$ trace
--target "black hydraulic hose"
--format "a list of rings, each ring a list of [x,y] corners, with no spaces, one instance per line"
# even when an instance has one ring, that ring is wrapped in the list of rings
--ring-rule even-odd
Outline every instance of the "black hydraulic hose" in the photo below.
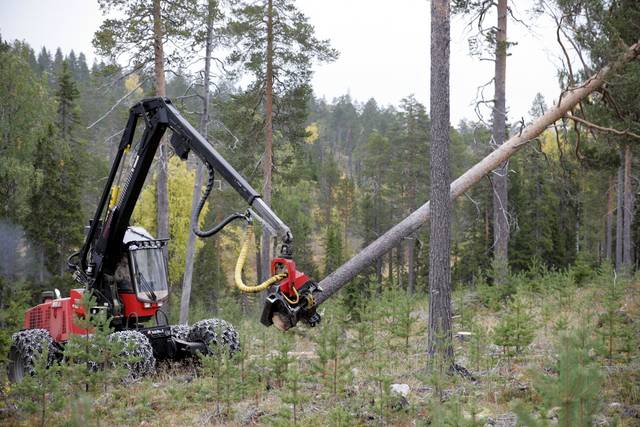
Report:
[[[194,228],[194,234],[202,238],[209,237],[214,235],[220,231],[227,225],[233,221],[239,219],[247,219],[246,215],[238,213],[233,213],[228,216],[218,224],[209,230],[203,232]]]
[[[213,187],[215,179],[214,170],[210,164],[206,163],[208,171],[208,181],[203,195],[199,202],[198,206],[196,210],[195,223],[193,229],[194,234],[199,237],[204,238],[212,236],[216,234],[229,224],[231,222],[238,219],[247,219],[246,215],[238,213],[234,213],[228,216],[218,224],[209,230],[203,231],[198,228],[197,223],[203,208],[210,193]]]

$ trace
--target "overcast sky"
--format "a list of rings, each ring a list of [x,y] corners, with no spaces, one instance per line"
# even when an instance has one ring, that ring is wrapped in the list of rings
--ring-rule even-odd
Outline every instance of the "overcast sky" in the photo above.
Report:
[[[320,38],[328,38],[340,52],[340,58],[333,63],[315,66],[313,85],[316,95],[330,100],[347,92],[361,103],[373,97],[382,105],[397,105],[402,98],[411,94],[428,106],[429,90],[429,2],[425,0],[297,0],[298,7],[309,17]],[[92,36],[102,20],[97,3],[91,0],[0,0],[0,34],[4,40],[25,39],[37,52],[43,45],[52,50],[60,46],[65,53],[72,49],[84,52],[91,62],[95,57],[91,43]],[[517,121],[527,114],[536,93],[541,92],[549,103],[558,96],[557,69],[560,62],[553,24],[547,17],[534,18],[528,13],[532,0],[518,0],[516,12],[531,28],[510,21],[508,31],[509,39],[519,43],[511,48],[507,64],[507,104],[510,120]],[[468,18],[454,16],[452,25],[451,66],[451,118],[454,125],[463,118],[476,120],[473,106],[478,86],[490,81],[493,71],[493,63],[469,56],[468,39],[473,31],[466,26]],[[493,91],[490,87],[485,93],[490,99]]]

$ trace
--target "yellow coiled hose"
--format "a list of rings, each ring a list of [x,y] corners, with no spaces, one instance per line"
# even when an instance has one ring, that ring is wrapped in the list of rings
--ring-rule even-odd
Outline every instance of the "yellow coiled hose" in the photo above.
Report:
[[[250,241],[253,239],[253,228],[251,224],[248,224],[245,239],[241,248],[235,268],[235,285],[241,292],[250,293],[255,293],[263,291],[273,284],[277,283],[287,277],[286,273],[277,274],[259,284],[249,286],[244,283],[242,277],[242,271],[248,254]]]

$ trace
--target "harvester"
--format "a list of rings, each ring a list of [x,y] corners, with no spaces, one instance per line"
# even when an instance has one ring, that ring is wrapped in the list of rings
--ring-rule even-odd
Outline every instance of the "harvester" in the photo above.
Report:
[[[126,364],[133,379],[152,373],[158,360],[173,360],[191,357],[199,353],[206,354],[221,348],[233,352],[238,350],[240,345],[238,334],[232,325],[221,319],[202,319],[189,327],[185,325],[169,325],[162,309],[169,297],[165,248],[168,239],[156,239],[143,228],[130,225],[131,217],[163,137],[167,130],[171,131],[170,143],[176,155],[184,161],[193,152],[208,169],[208,182],[198,208],[198,217],[212,188],[217,173],[249,204],[245,212],[231,214],[210,230],[192,230],[200,238],[213,236],[233,221],[245,221],[250,229],[252,221],[257,220],[280,241],[278,256],[270,262],[272,277],[258,286],[247,286],[242,282],[241,273],[249,239],[245,241],[236,270],[236,283],[243,292],[267,291],[260,322],[267,326],[274,325],[284,331],[301,321],[313,326],[320,321],[315,301],[321,291],[316,282],[298,270],[292,256],[293,236],[288,226],[274,213],[257,192],[178,111],[169,99],[156,97],[142,100],[131,107],[128,120],[95,213],[87,228],[86,238],[80,250],[69,257],[68,266],[78,287],[63,298],[58,290],[42,292],[40,303],[26,311],[22,330],[12,335],[8,373],[11,381],[17,382],[34,372],[35,359],[48,346],[49,364],[61,360],[65,344],[72,335],[90,335],[91,331],[78,327],[76,319],[102,312],[109,318],[114,331],[111,338],[122,342],[132,362]],[[138,127],[145,129],[136,143],[134,136]],[[87,307],[88,294],[95,303]],[[135,156],[126,164],[127,155]]]

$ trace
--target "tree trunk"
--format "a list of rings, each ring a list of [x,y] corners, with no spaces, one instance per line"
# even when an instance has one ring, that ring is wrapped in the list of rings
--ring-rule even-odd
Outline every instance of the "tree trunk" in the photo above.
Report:
[[[265,149],[263,160],[263,176],[264,180],[262,197],[267,205],[271,206],[273,155],[273,9],[272,0],[268,0],[267,19],[267,47],[266,58],[267,62],[266,77],[265,102],[265,113],[266,117],[265,134],[266,134]],[[261,253],[262,267],[260,280],[266,280],[269,276],[269,266],[271,258],[270,251],[270,233],[263,227],[262,233]]]
[[[415,238],[409,238],[408,245],[408,252],[407,256],[408,260],[408,277],[407,290],[409,294],[413,294],[415,291]]]
[[[624,189],[623,191],[624,183],[624,153],[621,149],[620,154],[620,159],[621,163],[618,170],[617,189],[616,223],[616,263],[615,261],[616,272],[621,273],[623,266],[623,233]]]
[[[182,324],[188,324],[188,319],[191,289],[195,255],[195,250],[196,236],[192,230],[198,228],[198,215],[197,209],[202,194],[203,164],[199,161],[196,169],[196,173],[194,185],[194,191],[192,201],[190,230],[187,245],[186,262],[182,288],[179,323]],[[213,39],[213,21],[216,4],[214,0],[209,0],[206,23],[207,32],[205,46],[205,63],[202,98],[203,102],[203,110],[200,123],[200,132],[206,139],[208,132],[210,69]]]
[[[610,176],[609,178],[607,198],[607,208],[605,224],[605,245],[604,256],[607,262],[612,262],[612,241],[613,237],[612,232],[612,224],[613,202],[613,192],[615,187],[614,185],[613,176]]]
[[[508,171],[506,162],[498,166],[491,176],[491,181],[493,188],[494,260],[495,277],[496,283],[503,284],[508,273],[508,255],[509,233],[508,208],[508,186],[507,179]],[[501,146],[504,142],[506,131],[506,104],[505,87],[506,83],[507,33],[507,0],[498,0],[497,5],[498,24],[497,24],[495,54],[495,73],[492,139],[496,147]]]
[[[630,47],[626,53],[617,60],[604,67],[581,85],[563,93],[561,100],[544,114],[468,170],[450,185],[450,197],[452,201],[463,194],[490,172],[517,152],[525,145],[539,135],[549,126],[561,118],[581,100],[603,85],[606,78],[626,64],[640,55],[640,43],[636,43]],[[382,235],[324,279],[319,284],[323,291],[316,298],[317,303],[321,304],[343,287],[360,272],[400,242],[404,238],[415,233],[431,216],[431,202],[427,202],[399,223]]]
[[[431,123],[430,172],[432,210],[429,246],[429,304],[428,345],[427,352],[432,366],[438,365],[447,366],[453,362],[453,355],[451,321],[451,290],[450,251],[451,226],[450,169],[449,149],[450,141],[449,68],[450,44],[450,8],[448,0],[431,0],[431,61],[430,106]]]
[[[164,136],[159,147],[158,173],[156,187],[157,209],[157,238],[169,238],[168,209],[168,201],[167,140]],[[153,0],[154,63],[155,83],[155,88],[156,96],[166,97],[166,88],[164,66],[163,38],[161,8],[160,0]],[[163,251],[165,261],[168,267],[168,257],[167,246],[164,246]],[[169,299],[165,304],[164,309],[168,316],[170,310]]]
[[[403,288],[403,266],[404,262],[403,255],[403,246],[401,242],[396,249],[396,266],[397,274],[396,272],[398,290]]]
[[[625,273],[630,274],[632,269],[633,259],[631,236],[631,229],[634,213],[631,177],[632,154],[630,144],[626,144],[625,149],[624,174],[624,194],[623,237],[623,261]]]

